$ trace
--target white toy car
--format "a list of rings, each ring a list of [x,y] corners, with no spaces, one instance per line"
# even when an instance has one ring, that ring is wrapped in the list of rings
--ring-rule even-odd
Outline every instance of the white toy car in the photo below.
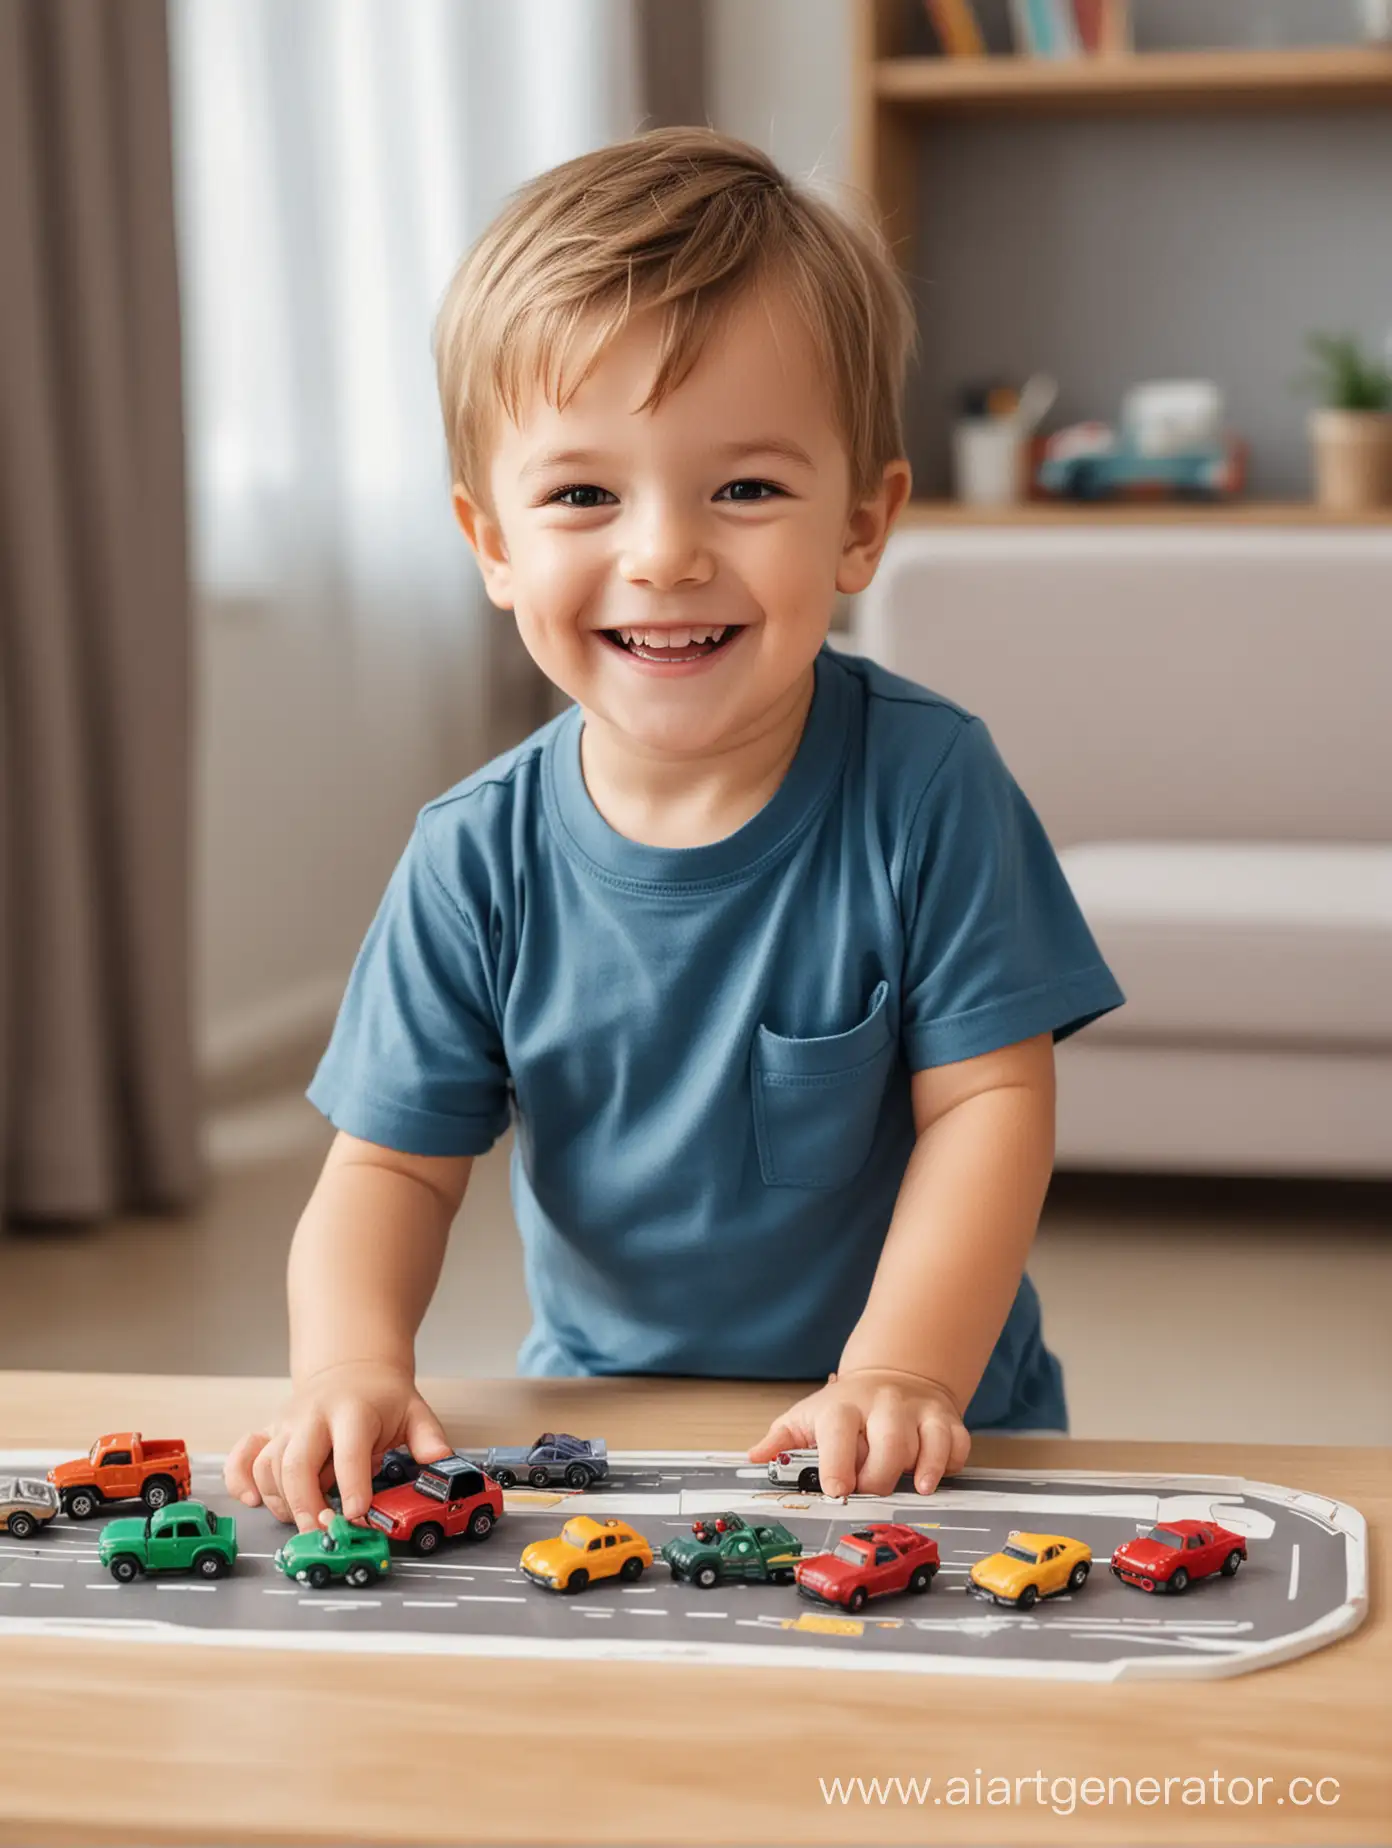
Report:
[[[814,1449],[798,1449],[780,1452],[768,1465],[768,1480],[775,1486],[794,1487],[805,1493],[820,1493],[820,1478],[818,1464],[818,1452]]]

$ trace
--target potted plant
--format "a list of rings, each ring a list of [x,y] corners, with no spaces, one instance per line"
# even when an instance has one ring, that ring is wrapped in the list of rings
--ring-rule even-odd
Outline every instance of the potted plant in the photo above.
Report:
[[[1324,400],[1323,407],[1311,412],[1310,427],[1314,450],[1317,499],[1321,505],[1341,511],[1358,511],[1392,505],[1392,367],[1365,355],[1356,338],[1316,332],[1306,342],[1316,364],[1311,380]]]

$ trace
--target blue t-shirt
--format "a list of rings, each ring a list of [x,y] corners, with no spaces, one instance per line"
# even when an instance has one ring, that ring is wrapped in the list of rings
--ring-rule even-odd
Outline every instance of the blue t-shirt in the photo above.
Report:
[[[1122,1002],[1037,817],[999,757],[985,725],[945,698],[859,659],[822,649],[804,733],[784,781],[761,811],[728,838],[681,850],[636,843],[611,829],[592,803],[580,768],[581,711],[575,707],[423,809],[360,952],[310,1099],[339,1129],[396,1150],[427,1155],[479,1155],[514,1121],[512,1184],[534,1322],[518,1360],[530,1375],[641,1374],[824,1379],[863,1309],[914,1140],[909,1074],[1052,1031],[1057,1040]],[[1061,1372],[1041,1339],[1038,1298],[1027,1278],[969,1410],[972,1428],[1065,1426]]]

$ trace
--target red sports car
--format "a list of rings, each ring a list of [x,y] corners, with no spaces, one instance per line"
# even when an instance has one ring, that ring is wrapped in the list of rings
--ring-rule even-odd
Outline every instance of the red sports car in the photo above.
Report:
[[[843,1606],[852,1613],[861,1610],[869,1598],[905,1592],[921,1593],[929,1590],[939,1566],[938,1544],[908,1524],[880,1523],[845,1534],[832,1551],[800,1560],[793,1570],[800,1593],[821,1602]]]
[[[1231,1578],[1248,1555],[1245,1537],[1217,1525],[1189,1520],[1177,1520],[1154,1526],[1134,1539],[1123,1542],[1114,1550],[1110,1569],[1124,1582],[1151,1593],[1161,1589],[1181,1594],[1193,1580],[1218,1573]]]

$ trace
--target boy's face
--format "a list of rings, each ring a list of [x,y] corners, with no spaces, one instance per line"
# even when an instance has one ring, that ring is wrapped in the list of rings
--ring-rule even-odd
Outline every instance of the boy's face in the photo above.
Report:
[[[908,463],[892,464],[874,501],[849,508],[849,463],[810,343],[782,293],[771,289],[741,300],[712,335],[692,372],[655,409],[638,412],[656,370],[659,330],[655,313],[635,317],[561,412],[535,390],[518,423],[501,417],[490,473],[492,514],[456,496],[456,514],[476,553],[493,603],[514,610],[522,640],[544,673],[614,737],[648,755],[703,757],[756,738],[806,692],[811,664],[825,638],[837,591],[852,593],[867,585],[909,485]]]

